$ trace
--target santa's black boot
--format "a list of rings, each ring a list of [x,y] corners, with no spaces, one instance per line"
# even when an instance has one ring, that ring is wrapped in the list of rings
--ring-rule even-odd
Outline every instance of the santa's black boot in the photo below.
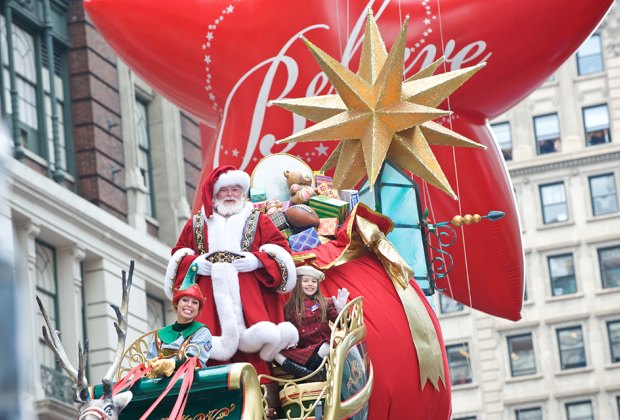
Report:
[[[287,358],[282,364],[282,368],[293,375],[298,378],[304,377],[312,373],[313,371]]]

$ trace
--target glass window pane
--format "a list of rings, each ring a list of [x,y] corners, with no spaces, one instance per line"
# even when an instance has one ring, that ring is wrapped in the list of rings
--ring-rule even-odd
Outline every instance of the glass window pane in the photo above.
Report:
[[[542,415],[542,411],[541,407],[532,407],[530,408],[526,408],[516,409],[515,412],[516,416],[516,420],[541,420],[543,419]]]
[[[464,310],[464,305],[461,303],[452,299],[449,297],[440,293],[439,295],[440,305],[440,310],[442,314],[447,314],[452,313],[459,312]]]
[[[589,107],[583,109],[584,126],[586,138],[586,145],[589,146],[600,144],[608,143],[611,141],[610,130],[610,124],[608,106],[606,105],[601,105]]]
[[[583,75],[600,72],[604,70],[600,34],[594,34],[589,38],[587,39],[577,52],[578,75]]]
[[[567,420],[594,420],[594,418],[591,401],[580,401],[582,402],[568,403],[566,404]]]
[[[594,216],[618,212],[618,201],[614,174],[605,174],[603,175],[593,176],[589,178],[593,214]]]
[[[152,172],[150,150],[150,142],[148,122],[148,108],[146,103],[140,100],[136,100],[135,105],[134,120],[136,137],[138,145],[138,165],[143,178],[146,191],[145,198],[145,214],[149,216],[155,216],[154,207],[154,195],[152,181]]]
[[[611,321],[607,322],[607,326],[610,346],[611,352],[611,359],[612,363],[616,363],[620,362],[620,320],[618,321]]]
[[[513,377],[535,374],[536,372],[536,367],[533,344],[531,333],[507,338],[509,354],[510,357],[511,371]]]
[[[149,331],[155,330],[161,328],[165,326],[165,317],[164,302],[161,300],[147,294],[147,322]]]
[[[491,127],[495,138],[499,146],[505,160],[512,160],[512,142],[509,122],[503,122],[505,123],[492,124]]]
[[[568,220],[568,209],[564,184],[565,183],[561,182],[559,183],[544,185],[540,186],[540,190],[543,215],[543,222],[546,224],[564,222]]]
[[[620,287],[620,245],[615,247],[605,248],[598,250],[599,262],[601,273],[602,287],[607,288]]]
[[[537,153],[542,154],[551,153],[560,151],[560,131],[558,115],[556,114],[551,114],[549,115],[534,117],[534,126],[536,139]]]
[[[583,367],[586,367],[585,348],[581,326],[574,327],[557,330],[558,346],[560,353],[561,370]]]
[[[572,254],[566,254],[568,255],[550,256],[548,258],[548,262],[552,295],[557,296],[576,293],[576,279],[574,267],[574,260]]]
[[[472,382],[472,374],[471,370],[469,348],[467,343],[462,343],[460,344],[446,346],[446,350],[452,385],[457,385],[468,384]]]

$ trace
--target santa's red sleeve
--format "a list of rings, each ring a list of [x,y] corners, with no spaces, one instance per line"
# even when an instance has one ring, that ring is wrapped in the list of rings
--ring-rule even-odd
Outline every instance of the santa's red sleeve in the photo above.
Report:
[[[287,239],[282,234],[276,227],[268,216],[261,214],[258,220],[258,225],[254,244],[253,253],[260,260],[265,269],[260,269],[255,272],[259,281],[267,287],[276,289],[281,293],[286,293],[292,290],[296,283],[296,277],[295,266]]]
[[[194,247],[193,221],[190,219],[185,225],[180,234],[177,243],[171,252],[171,257],[167,266],[164,282],[164,292],[171,301],[173,296],[172,290],[181,284],[190,266],[197,256]]]

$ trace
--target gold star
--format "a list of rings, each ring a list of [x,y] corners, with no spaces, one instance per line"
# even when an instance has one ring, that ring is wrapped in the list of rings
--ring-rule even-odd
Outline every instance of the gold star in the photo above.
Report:
[[[451,196],[456,197],[428,144],[473,147],[484,147],[432,121],[450,113],[435,108],[479,69],[481,65],[433,76],[441,61],[437,61],[403,82],[402,77],[408,17],[404,22],[398,37],[388,55],[371,11],[369,11],[362,48],[358,75],[352,72],[313,44],[304,39],[311,52],[336,90],[338,94],[305,98],[280,100],[272,102],[317,124],[277,142],[299,142],[323,140],[337,140],[341,141],[322,168],[327,169],[335,166],[334,188],[353,188],[366,174],[372,187],[386,159],[399,167],[409,170]]]

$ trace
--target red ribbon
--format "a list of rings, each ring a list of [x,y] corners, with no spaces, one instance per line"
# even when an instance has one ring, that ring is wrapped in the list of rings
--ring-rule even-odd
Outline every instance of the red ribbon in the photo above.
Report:
[[[191,386],[193,382],[195,369],[198,364],[198,359],[195,357],[191,357],[186,360],[177,370],[170,380],[166,388],[142,416],[139,420],[146,420],[152,412],[159,404],[179,379],[183,376],[183,379],[179,393],[168,420],[182,420],[182,416],[184,411]]]

